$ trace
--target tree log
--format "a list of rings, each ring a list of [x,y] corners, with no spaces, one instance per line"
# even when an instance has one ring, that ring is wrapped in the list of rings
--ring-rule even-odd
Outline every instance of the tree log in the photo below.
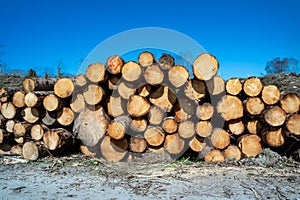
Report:
[[[217,107],[217,111],[225,121],[227,121],[240,118],[243,117],[243,105],[240,99],[235,96],[227,95],[226,95],[218,102]]]
[[[168,117],[164,119],[163,122],[162,126],[163,130],[167,133],[172,134],[176,132],[178,128],[178,124],[174,119],[174,117]]]
[[[241,136],[238,141],[238,146],[241,150],[242,153],[247,157],[255,157],[262,152],[263,148],[261,142],[261,138],[257,135],[252,135],[246,134],[248,135]]]
[[[148,127],[144,133],[144,137],[148,144],[152,146],[159,146],[163,143],[165,138],[165,134],[163,130],[159,127],[153,126],[148,126]]]
[[[33,92],[29,92],[25,95],[24,99],[25,105],[28,107],[38,107],[42,105],[43,100],[43,96],[38,95]]]
[[[137,88],[136,94],[143,97],[148,97],[150,94],[152,89],[151,85],[147,84],[142,86],[141,86]]]
[[[137,153],[141,153],[145,152],[145,151],[147,147],[147,143],[145,139],[141,137],[131,137],[130,140],[130,150],[133,152]]]
[[[194,122],[193,122],[189,120],[185,121],[184,121],[179,124],[178,129],[178,135],[185,139],[191,138],[195,136],[195,126]]]
[[[10,133],[13,133],[13,129],[16,122],[13,120],[7,120],[5,126],[5,130]]]
[[[149,113],[150,109],[150,104],[147,100],[146,98],[136,95],[132,95],[131,97],[130,95],[129,101],[127,106],[127,110],[130,115],[134,117],[141,117]]]
[[[75,85],[78,89],[78,87],[81,88],[85,86],[86,86],[86,85],[88,81],[85,75],[84,74],[80,74],[76,76],[75,79]]]
[[[283,145],[285,141],[283,129],[280,127],[272,127],[268,128],[265,128],[267,129],[263,131],[262,136],[261,136],[264,142],[269,145],[273,147],[279,147]]]
[[[260,133],[261,129],[262,129],[262,125],[260,121],[257,119],[252,119],[248,121],[246,125],[246,127],[249,133],[253,134],[257,134]]]
[[[99,103],[103,99],[104,93],[103,89],[98,85],[92,84],[91,84],[87,87],[86,91],[84,91],[83,95],[86,103],[90,105],[95,105]]]
[[[166,117],[166,113],[160,108],[156,106],[151,106],[150,110],[148,114],[148,122],[153,125],[159,125],[164,121],[162,120]]]
[[[61,99],[57,96],[54,94],[50,94],[46,96],[43,100],[43,105],[46,110],[50,112],[56,111],[62,108],[63,107],[63,103]]]
[[[62,109],[58,111],[57,116],[57,122],[60,124],[64,126],[68,126],[72,124],[74,120],[74,114],[71,108],[65,107],[62,108]]]
[[[242,119],[239,119],[235,120],[229,121],[228,127],[230,132],[235,135],[242,135],[240,134],[244,133],[245,127],[243,122]]]
[[[45,125],[50,126],[54,125],[56,121],[57,117],[57,113],[55,112],[50,112],[46,111],[45,114],[45,115],[42,119],[42,121]]]
[[[222,93],[224,93],[225,89],[225,82],[222,77],[218,76],[214,76],[213,78],[207,81],[206,80],[206,85],[208,90],[211,96],[212,95],[218,95]]]
[[[146,51],[144,52],[143,52],[139,55],[138,60],[139,64],[143,67],[145,67],[149,66],[153,64],[155,59],[154,58],[153,54],[150,52]]]
[[[74,90],[74,85],[71,79],[67,78],[62,78],[57,80],[54,86],[54,92],[58,97],[62,98],[66,98],[72,95],[72,94]]]
[[[300,136],[300,114],[294,114],[290,116],[289,116],[287,121],[286,123],[286,127],[289,132],[290,133],[296,136]]]
[[[218,149],[223,149],[227,147],[228,145],[229,147],[230,141],[230,137],[228,132],[224,130],[219,128],[215,128],[212,133],[211,136],[211,142],[214,147]]]
[[[176,65],[178,66],[173,66],[168,72],[168,79],[172,85],[176,88],[178,88],[182,86],[187,83],[187,82],[189,78],[189,73],[185,67],[184,66]]]
[[[169,87],[165,86],[160,86],[159,88],[150,94],[150,96],[149,101],[153,104],[159,107],[167,112],[170,112],[172,109],[177,99],[175,94]]]
[[[300,100],[299,96],[295,93],[289,93],[285,95],[284,95],[282,99],[280,101],[281,108],[287,113],[289,114],[296,113],[300,110]]]
[[[265,108],[264,102],[260,99],[262,98],[256,97],[251,97],[247,99],[245,105],[245,109],[249,114],[254,115],[258,115],[262,113],[262,112]]]
[[[247,96],[254,97],[259,95],[260,94],[263,87],[262,83],[260,79],[255,77],[251,77],[246,79],[243,85],[243,90]]]
[[[237,161],[241,159],[242,155],[241,151],[238,147],[233,145],[229,145],[223,152],[225,157],[225,159],[233,159],[237,160]]]
[[[110,95],[109,100],[107,103],[107,111],[109,116],[116,117],[123,115],[125,113],[124,108],[126,106],[122,105],[125,103],[121,100],[123,99],[119,96],[115,97]]]
[[[103,157],[108,161],[114,162],[118,162],[124,159],[125,159],[126,156],[128,152],[126,150],[128,147],[128,143],[126,139],[124,138],[120,140],[114,140],[109,136],[105,136],[101,142],[100,147],[100,151]]]
[[[117,55],[113,55],[115,56],[111,56],[108,58],[106,63],[107,69],[111,74],[117,74],[121,73],[121,71],[123,67],[124,63],[123,59],[119,56]]]
[[[2,102],[3,103],[8,101],[9,96],[8,92],[6,88],[0,88],[0,102]]]
[[[20,91],[18,91],[15,93],[14,94],[12,98],[12,103],[13,103],[15,107],[20,108],[24,107],[25,106],[25,102],[24,100],[25,96],[24,92]]]
[[[271,126],[279,126],[283,125],[286,119],[286,114],[279,106],[275,106],[267,110],[263,113],[263,117],[266,123],[267,123]]]
[[[70,144],[72,141],[72,134],[68,131],[64,129],[60,128],[56,128],[58,129],[52,129],[48,131],[45,132],[43,136],[43,142],[46,148],[50,150],[55,150],[61,148],[65,145]]]
[[[105,76],[106,68],[104,64],[100,63],[92,63],[94,64],[90,64],[86,70],[86,76],[90,82],[96,83],[101,82],[105,80]]]
[[[199,121],[196,125],[196,132],[198,136],[203,137],[207,137],[211,135],[213,127],[212,124],[208,121]]]
[[[189,79],[185,87],[184,92],[185,96],[186,96],[190,99],[198,102],[206,96],[206,87],[205,82],[200,80],[194,79],[190,80]]]
[[[175,133],[176,134],[167,135],[165,138],[164,147],[169,154],[173,154],[174,155],[182,153],[184,149],[185,145],[185,143],[183,139],[179,137],[179,135]]]
[[[37,160],[39,157],[39,150],[36,144],[37,143],[35,143],[31,141],[27,142],[23,145],[22,150],[22,154],[24,159],[29,160]]]
[[[196,116],[201,120],[207,120],[211,119],[214,113],[214,107],[209,103],[204,103],[200,105],[199,105],[196,110]]]
[[[264,86],[262,92],[261,96],[263,101],[268,105],[272,105],[277,103],[280,99],[281,93],[280,95],[280,91],[277,86],[273,85],[267,85],[269,86]]]
[[[204,161],[205,159],[205,162],[223,162],[225,161],[225,157],[223,153],[220,150],[214,149],[210,151],[205,155]]]
[[[122,78],[127,81],[129,82],[133,82],[139,80],[142,74],[142,70],[141,67],[138,63],[130,61],[125,64],[124,65],[122,69]]]
[[[194,76],[198,79],[201,80],[205,80],[205,81],[209,80],[217,74],[219,66],[219,64],[216,58],[216,57],[213,56],[207,53],[203,53],[197,57],[193,63],[193,68],[192,66]]]
[[[147,120],[146,120],[143,118],[135,118],[134,120],[133,118],[130,124],[131,131],[132,129],[135,132],[139,133],[144,132],[147,128]]]
[[[40,124],[36,124],[32,126],[30,131],[30,135],[32,139],[37,141],[42,139],[44,134],[44,130],[43,128]]]
[[[14,126],[13,131],[16,136],[19,137],[25,136],[26,133],[29,133],[30,129],[31,131],[32,124],[26,123],[16,123]]]
[[[1,112],[2,116],[6,119],[13,119],[15,117],[17,110],[15,106],[12,104],[14,103],[8,102],[4,103],[1,106]]]
[[[80,151],[85,155],[89,157],[95,157],[97,152],[98,151],[93,151],[94,149],[91,150],[91,148],[86,146],[82,144],[80,146]]]
[[[36,91],[53,91],[55,83],[58,80],[54,78],[49,78],[45,79],[41,78],[25,78],[23,81],[23,88],[26,93]]]
[[[70,103],[70,108],[74,111],[72,112],[78,113],[82,112],[85,109],[86,105],[85,100],[83,94],[75,94],[77,95],[73,95],[71,100]]]
[[[164,74],[159,65],[155,64],[154,65],[148,66],[145,71],[144,74],[145,81],[149,84],[154,86],[158,85],[162,83],[164,79]]]
[[[189,143],[189,147],[195,152],[200,152],[206,147],[206,143],[202,141],[204,140],[201,139],[200,141],[199,137],[197,137],[195,136]]]
[[[243,87],[241,81],[237,78],[233,78],[229,79],[226,83],[226,92],[231,95],[235,96],[239,94],[240,94],[240,91],[241,93]]]
[[[131,120],[128,116],[124,115],[116,118],[108,124],[107,132],[109,136],[113,139],[118,140],[123,139],[129,126],[131,122]]]
[[[159,62],[159,63],[162,69],[169,69],[174,66],[174,58],[169,54],[165,54],[165,53],[160,57]]]
[[[135,94],[136,88],[132,85],[128,83],[122,82],[121,83],[120,82],[117,90],[119,95],[124,99],[128,100],[130,97],[130,96]]]

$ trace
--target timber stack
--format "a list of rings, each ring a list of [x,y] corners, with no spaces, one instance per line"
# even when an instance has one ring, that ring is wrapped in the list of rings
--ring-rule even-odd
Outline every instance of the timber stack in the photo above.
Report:
[[[217,75],[219,68],[218,60],[209,53],[204,53],[198,56],[192,64],[193,76],[188,71],[185,66],[176,65],[172,56],[164,53],[158,60],[149,52],[142,52],[136,62],[132,61],[126,62],[119,56],[110,56],[105,63],[93,63],[88,66],[85,73],[71,78],[48,79],[36,78],[25,78],[23,82],[23,89],[15,90],[0,88],[0,153],[22,155],[25,159],[34,160],[47,155],[56,155],[78,151],[74,141],[80,141],[80,151],[88,156],[100,157],[113,162],[124,161],[146,152],[155,152],[166,153],[177,158],[183,155],[188,156],[195,156],[208,162],[221,162],[227,159],[234,159],[238,160],[244,157],[254,157],[261,153],[264,147],[270,147],[276,150],[283,151],[294,145],[299,150],[300,128],[300,99],[297,93],[282,93],[276,85],[263,85],[260,79],[256,77],[250,77],[246,79],[231,78],[227,82]]]

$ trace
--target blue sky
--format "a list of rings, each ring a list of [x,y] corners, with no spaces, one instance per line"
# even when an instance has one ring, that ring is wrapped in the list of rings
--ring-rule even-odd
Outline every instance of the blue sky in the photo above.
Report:
[[[179,1],[171,0],[161,1],[157,0],[147,1],[126,1],[116,0],[112,1],[72,0],[0,0],[0,43],[6,46],[0,49],[6,54],[0,58],[7,65],[9,70],[17,69],[26,70],[32,67],[40,71],[47,70],[55,71],[57,64],[61,61],[64,73],[77,73],[78,64],[100,43],[118,33],[135,28],[148,27],[159,27],[171,29],[182,33],[192,38],[200,44],[209,52],[218,58],[220,65],[220,73],[224,78],[235,77],[246,77],[263,73],[266,62],[276,57],[293,57],[300,60],[300,0],[287,0],[283,1],[273,0],[237,0],[201,1],[191,0]]]

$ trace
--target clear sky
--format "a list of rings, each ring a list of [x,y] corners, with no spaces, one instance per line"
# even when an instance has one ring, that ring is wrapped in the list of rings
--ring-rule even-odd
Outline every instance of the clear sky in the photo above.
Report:
[[[118,33],[131,29],[143,27],[159,27],[171,29],[182,33],[194,39],[209,52],[218,58],[220,65],[220,74],[225,78],[232,77],[246,77],[263,73],[266,62],[276,57],[293,57],[300,60],[300,0],[287,0],[283,1],[273,0],[223,0],[215,1],[187,0],[183,1],[169,0],[130,1],[114,0],[109,1],[83,0],[0,0],[0,43],[6,46],[0,49],[6,54],[0,58],[7,65],[9,70],[17,69],[26,70],[32,67],[42,71],[46,68],[54,70],[61,61],[64,73],[76,73],[78,65],[99,43]]]

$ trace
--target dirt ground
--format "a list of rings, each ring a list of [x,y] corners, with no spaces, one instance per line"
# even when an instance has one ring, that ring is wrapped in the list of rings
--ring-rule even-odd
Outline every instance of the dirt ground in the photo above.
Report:
[[[178,161],[160,162],[153,160],[112,163],[97,159],[91,159],[79,154],[60,158],[46,158],[33,162],[27,162],[16,157],[6,156],[0,158],[0,199],[300,199],[300,163],[280,156],[267,149],[257,158],[251,158],[238,161],[229,161],[218,164],[210,164],[202,162],[193,162],[188,159],[182,159]]]

